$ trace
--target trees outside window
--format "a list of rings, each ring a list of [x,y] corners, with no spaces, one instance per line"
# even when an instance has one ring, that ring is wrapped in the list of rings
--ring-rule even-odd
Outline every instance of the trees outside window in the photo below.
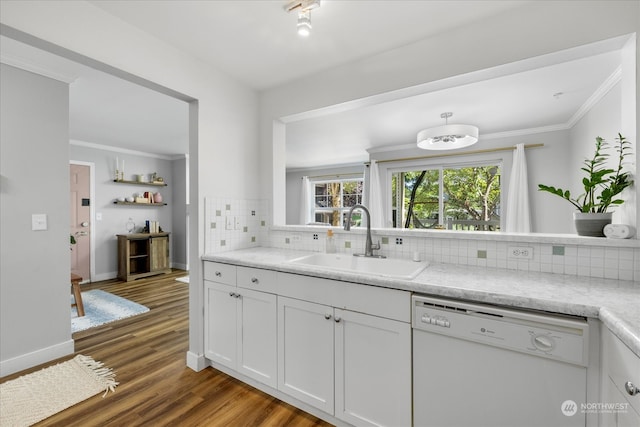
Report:
[[[362,194],[364,185],[362,177],[357,179],[350,179],[327,181],[317,181],[313,182],[313,195],[314,199],[313,204],[314,208],[313,217],[316,222],[329,224],[333,226],[343,226],[348,211],[352,206],[362,203]],[[361,216],[359,210],[352,215],[352,226],[359,226],[361,222]]]
[[[399,171],[392,174],[392,203],[393,223],[395,228],[441,228],[495,231],[499,229],[500,219],[500,167],[496,165],[427,168],[420,170]]]

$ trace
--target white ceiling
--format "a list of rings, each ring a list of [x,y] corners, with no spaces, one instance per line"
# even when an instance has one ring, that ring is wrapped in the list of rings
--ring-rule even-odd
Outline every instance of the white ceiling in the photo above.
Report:
[[[229,1],[111,1],[95,0],[89,2],[142,30],[209,63],[257,90],[270,88],[301,77],[410,43],[522,5],[523,1],[483,1],[323,0],[320,9],[312,11],[313,34],[305,40],[295,33],[296,15],[283,12],[284,0]],[[359,162],[367,159],[367,149],[415,143],[415,134],[422,128],[443,124],[439,114],[447,110],[455,113],[451,121],[478,125],[481,135],[566,124],[620,63],[617,53],[600,49],[600,54],[499,78],[485,78],[453,88],[426,91],[407,98],[371,105],[338,114],[329,114],[290,122],[287,127],[287,167],[314,167],[325,164]],[[13,56],[70,77],[70,135],[74,139],[157,154],[173,155],[187,152],[187,104],[125,81],[22,45],[2,37],[1,56]],[[552,96],[557,92],[565,93],[558,100]]]
[[[307,38],[299,37],[296,32],[297,14],[283,11],[288,0],[224,0],[202,1],[148,0],[138,1],[89,0],[95,5],[142,30],[217,67],[257,90],[273,87],[303,76],[402,46],[519,6],[530,1],[443,0],[321,0],[321,7],[311,12],[312,34]]]

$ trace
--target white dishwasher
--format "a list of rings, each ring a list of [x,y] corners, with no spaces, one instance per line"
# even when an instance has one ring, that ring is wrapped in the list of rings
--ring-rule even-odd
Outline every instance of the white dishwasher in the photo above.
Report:
[[[580,405],[586,403],[586,385],[588,358],[588,325],[584,318],[510,309],[488,305],[416,295],[412,297],[413,317],[413,406],[415,427],[438,426],[545,426],[585,426],[586,419]]]

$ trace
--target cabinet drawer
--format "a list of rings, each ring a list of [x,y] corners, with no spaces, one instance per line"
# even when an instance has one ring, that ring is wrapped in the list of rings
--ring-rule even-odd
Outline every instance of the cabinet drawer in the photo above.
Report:
[[[277,289],[277,275],[275,271],[246,267],[237,267],[237,285],[239,287],[272,293],[275,293]]]
[[[278,273],[278,295],[280,295],[362,313],[373,315],[409,323],[411,319],[411,294],[407,291],[398,290],[319,278],[286,273]]]
[[[625,389],[625,383],[629,381],[633,383],[636,387],[640,387],[640,357],[636,356],[631,350],[610,331],[605,327],[602,336],[604,357],[606,365],[605,368],[612,382],[628,402],[636,411],[640,413],[640,395],[630,396]]]
[[[204,264],[204,279],[211,281],[236,286],[236,266],[231,265],[227,264],[205,261]]]

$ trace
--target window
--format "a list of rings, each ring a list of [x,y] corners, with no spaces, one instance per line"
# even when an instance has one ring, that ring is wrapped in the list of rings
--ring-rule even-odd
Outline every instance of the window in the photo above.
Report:
[[[413,168],[393,171],[391,184],[392,206],[392,220],[394,228],[446,228],[456,230],[470,230],[497,231],[500,227],[500,211],[501,181],[500,166],[495,164],[481,165],[444,166],[437,167]]]
[[[314,181],[312,184],[314,201],[313,206],[313,217],[315,222],[320,223],[325,223],[335,226],[343,226],[346,215],[348,211],[352,206],[362,203],[363,181],[362,177],[355,179],[347,179],[328,181]],[[352,225],[356,226],[360,225],[361,219],[361,215],[360,211],[355,211],[352,217]]]

